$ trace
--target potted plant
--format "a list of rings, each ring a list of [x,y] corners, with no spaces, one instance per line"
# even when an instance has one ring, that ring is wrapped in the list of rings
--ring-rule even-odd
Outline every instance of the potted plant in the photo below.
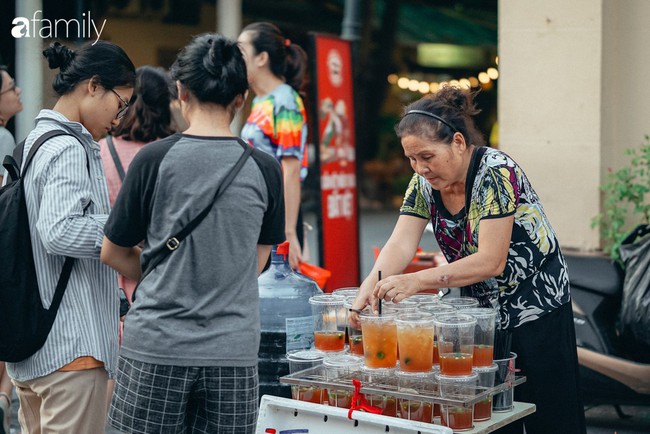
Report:
[[[637,149],[629,149],[624,152],[631,158],[629,164],[614,172],[610,170],[605,183],[600,187],[604,194],[603,210],[592,221],[592,227],[599,227],[603,241],[603,251],[619,262],[619,246],[626,236],[638,224],[650,224],[650,137],[646,134],[644,143]]]

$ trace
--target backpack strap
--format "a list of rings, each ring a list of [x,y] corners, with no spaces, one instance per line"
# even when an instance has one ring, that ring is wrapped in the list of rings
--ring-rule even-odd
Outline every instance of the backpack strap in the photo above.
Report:
[[[164,246],[151,254],[151,259],[148,264],[146,269],[142,272],[138,285],[159,263],[180,246],[180,244],[202,221],[207,215],[220,196],[228,187],[239,172],[250,155],[253,151],[253,147],[240,140],[238,140],[244,151],[238,160],[226,175],[218,187],[213,199],[208,206],[175,235],[170,237],[167,241]],[[135,289],[132,297],[135,301]]]
[[[48,311],[57,312],[68,284],[75,258],[66,256],[57,284],[51,304]],[[77,138],[72,134],[63,130],[52,130],[45,133],[36,140],[30,149],[25,164],[21,173],[14,178],[12,174],[12,180],[22,178],[25,174],[34,156],[40,147],[48,140],[55,137],[65,135],[71,136]],[[5,157],[5,162],[7,162],[7,158],[11,158],[15,167],[19,168],[20,166],[15,157],[22,156],[25,143],[24,139],[16,148],[14,152],[14,157]],[[89,163],[89,158],[87,152],[83,149],[86,156],[88,173],[90,174]]]
[[[106,139],[109,151],[113,160],[114,164],[121,181],[123,182],[125,177],[125,172],[118,155],[112,139],[112,135],[106,135]]]

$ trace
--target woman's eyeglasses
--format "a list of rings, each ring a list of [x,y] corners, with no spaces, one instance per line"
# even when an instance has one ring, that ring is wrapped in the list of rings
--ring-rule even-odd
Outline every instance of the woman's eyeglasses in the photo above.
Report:
[[[15,91],[17,87],[17,86],[15,82],[16,81],[12,81],[12,82],[9,88],[5,90],[0,92],[0,95],[7,93],[11,91]]]
[[[118,94],[115,90],[111,89],[110,89],[119,99],[123,105],[119,109],[116,115],[116,119],[122,119],[126,113],[129,107],[129,103]]]

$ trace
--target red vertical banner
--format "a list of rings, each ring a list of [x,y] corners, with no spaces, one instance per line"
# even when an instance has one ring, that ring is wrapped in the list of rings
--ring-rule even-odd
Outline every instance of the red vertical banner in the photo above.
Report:
[[[350,42],[332,36],[314,35],[315,72],[314,70],[316,95],[313,110],[317,126],[313,139],[316,144],[320,171],[321,215],[321,258],[323,266],[333,273],[327,284],[327,292],[341,287],[358,286],[360,281],[358,218],[358,200],[357,196],[354,117],[353,82],[351,48]]]

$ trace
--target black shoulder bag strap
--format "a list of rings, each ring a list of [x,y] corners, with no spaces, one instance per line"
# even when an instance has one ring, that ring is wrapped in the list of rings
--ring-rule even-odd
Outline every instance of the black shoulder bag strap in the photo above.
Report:
[[[75,260],[75,258],[69,257],[65,257],[63,267],[57,283],[53,298],[48,311],[56,312],[61,302],[67,286]],[[55,137],[65,135],[71,136],[77,138],[72,134],[63,130],[52,130],[45,133],[34,142],[26,158],[25,164],[19,176],[23,178],[35,155],[39,148],[47,141]],[[22,157],[25,141],[24,139],[18,146],[14,155],[18,157],[22,161]],[[87,168],[89,172],[89,163],[87,154]],[[20,167],[20,163],[16,164]]]
[[[169,237],[165,245],[152,254],[152,257],[140,278],[138,284],[165,258],[179,247],[181,242],[196,228],[207,215],[222,193],[226,190],[243,166],[247,159],[253,151],[253,147],[240,141],[240,144],[244,147],[244,151],[236,163],[227,174],[217,189],[214,198],[207,207],[192,220],[181,230],[174,236]],[[135,301],[135,289],[132,297]]]
[[[123,182],[125,177],[125,172],[113,143],[112,136],[108,134],[106,137],[108,148],[121,181]]]

